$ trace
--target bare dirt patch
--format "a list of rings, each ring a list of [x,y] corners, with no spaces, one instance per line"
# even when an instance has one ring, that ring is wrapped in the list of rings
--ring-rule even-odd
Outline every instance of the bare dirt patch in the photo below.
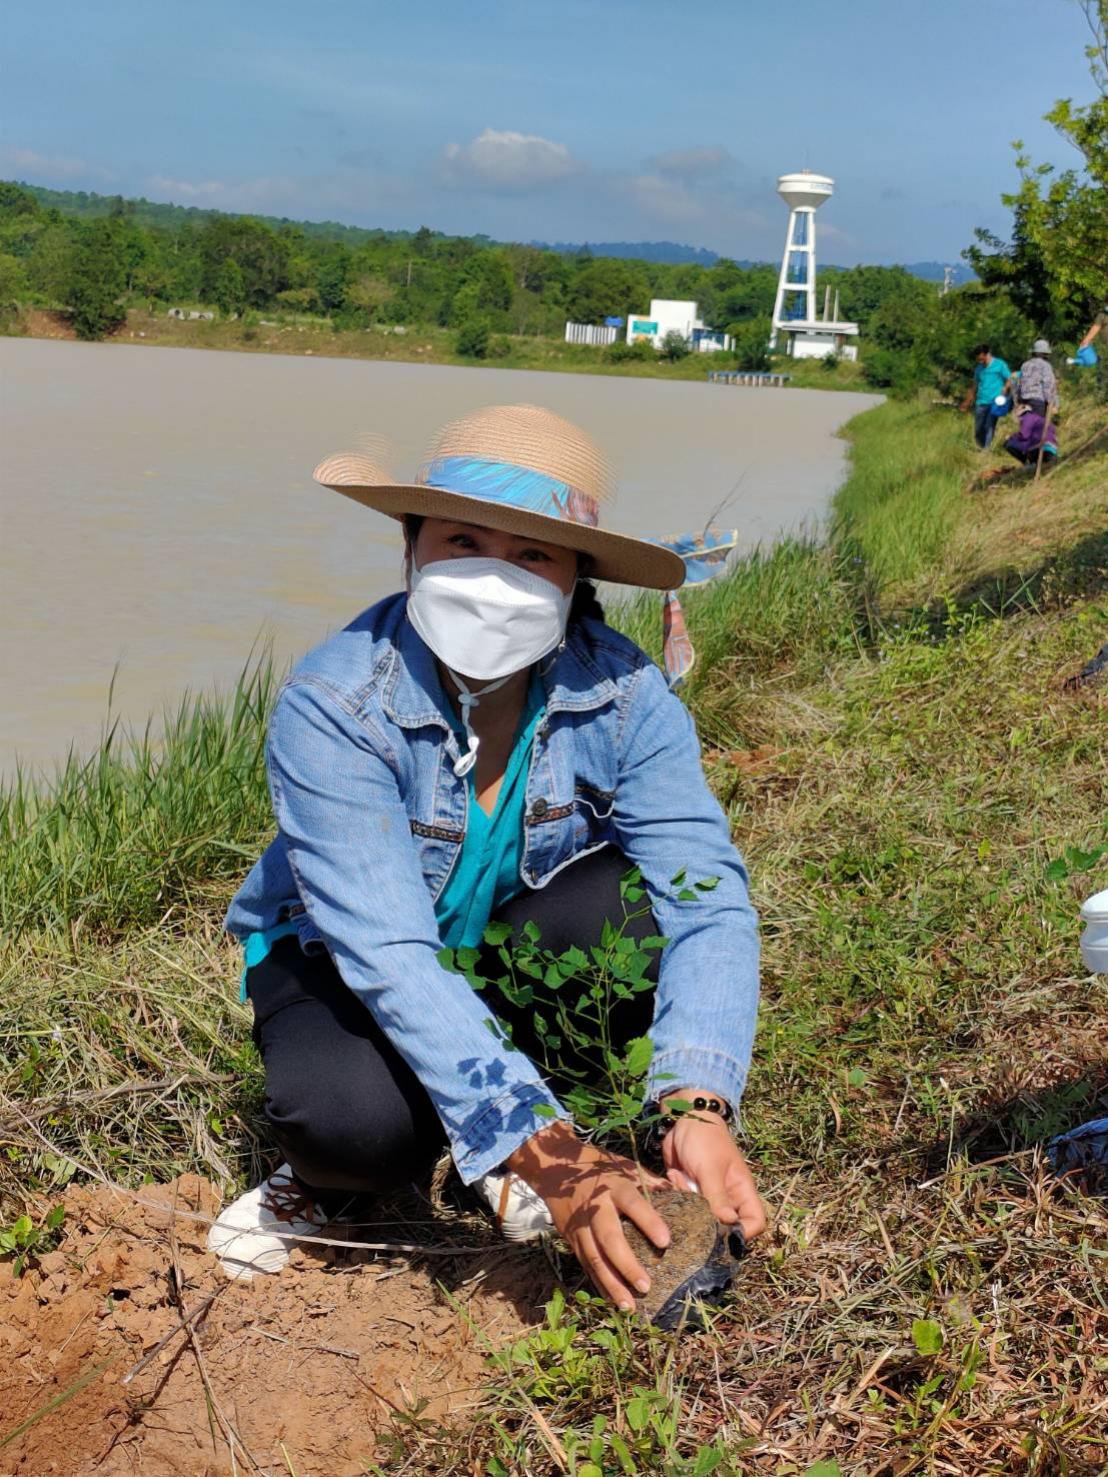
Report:
[[[23,313],[23,325],[27,334],[32,337],[65,340],[76,340],[76,332],[68,315],[57,311],[35,308],[26,308]]]
[[[206,1221],[177,1216],[106,1187],[69,1191],[64,1242],[20,1279],[0,1265],[0,1473],[162,1477],[258,1470],[335,1477],[367,1470],[380,1430],[411,1410],[436,1419],[480,1403],[488,1355],[535,1321],[551,1289],[551,1274],[541,1255],[495,1245],[471,1254],[409,1257],[339,1248],[297,1249],[283,1274],[228,1284],[205,1249]],[[143,1199],[210,1218],[219,1199],[208,1181],[187,1176],[145,1192]],[[126,1375],[212,1293],[215,1297],[192,1321],[196,1344],[181,1330],[126,1384]],[[388,1241],[411,1234],[393,1222],[349,1231],[357,1239]],[[472,1240],[448,1224],[438,1244]],[[4,1438],[38,1415],[15,1440]],[[237,1443],[233,1468],[227,1431]]]

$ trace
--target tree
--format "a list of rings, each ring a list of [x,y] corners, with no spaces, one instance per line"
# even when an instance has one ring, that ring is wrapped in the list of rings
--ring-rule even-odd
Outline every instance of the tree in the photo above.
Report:
[[[733,270],[718,273],[719,286],[714,294],[715,302],[705,306],[704,319],[712,327],[742,323],[758,317],[767,317],[772,314],[777,284],[777,270],[771,267],[757,267],[744,272],[732,264],[728,264]],[[708,276],[716,278],[720,263]]]
[[[456,338],[455,348],[458,354],[465,357],[486,358],[489,352],[490,328],[488,321],[478,317],[467,318],[460,326]]]
[[[237,262],[232,258],[228,258],[221,263],[215,279],[212,296],[221,314],[228,318],[239,315],[243,312],[246,306],[246,295],[243,274]]]
[[[582,263],[568,287],[566,303],[567,314],[575,322],[598,323],[608,316],[624,316],[645,310],[651,295],[645,272],[640,263],[610,258],[579,258]]]
[[[75,249],[75,229],[69,225],[56,224],[41,233],[33,243],[27,262],[28,279],[32,290],[50,303],[59,304],[66,303],[73,272]]]
[[[961,254],[972,267],[984,287],[1006,294],[1045,334],[1060,336],[1067,330],[1060,320],[1059,305],[1053,295],[1051,277],[1039,247],[1028,234],[1025,209],[1020,201],[1014,207],[1011,240],[1006,243],[986,228],[975,228],[975,242]]]
[[[1060,100],[1044,117],[1081,156],[1081,166],[1056,173],[1053,164],[1034,164],[1019,141],[1014,145],[1020,177],[1019,191],[1001,197],[1014,213],[1013,241],[1007,247],[985,232],[977,232],[979,245],[994,248],[990,256],[975,256],[979,248],[970,248],[966,256],[992,276],[1024,311],[1032,310],[1039,326],[1062,325],[1067,331],[1077,327],[1094,306],[1103,305],[1108,275],[1108,0],[1085,0],[1082,5],[1093,39],[1086,52],[1097,96],[1087,105],[1076,106],[1071,99]]]
[[[83,229],[72,258],[72,269],[67,296],[77,337],[86,341],[100,339],[124,322],[125,312],[120,302],[125,287],[125,269],[120,255],[116,222],[109,219],[95,219]]]
[[[23,263],[11,254],[0,252],[0,323],[6,323],[14,317],[22,300],[26,294],[27,284]]]
[[[352,273],[352,257],[350,249],[340,243],[328,248],[318,259],[315,266],[315,286],[321,308],[325,312],[334,312],[343,306]]]
[[[260,221],[250,217],[219,216],[208,221],[200,232],[199,249],[201,260],[201,294],[207,301],[215,301],[215,287],[220,268],[228,258],[233,258],[241,269],[246,306],[258,308],[269,306],[279,293],[291,285],[289,267],[290,243]]]

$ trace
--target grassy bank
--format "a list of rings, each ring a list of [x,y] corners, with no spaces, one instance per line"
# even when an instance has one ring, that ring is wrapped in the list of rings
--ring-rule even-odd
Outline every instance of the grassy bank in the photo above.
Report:
[[[1106,1102],[1105,981],[1082,976],[1076,903],[1105,880],[1108,857],[1081,870],[1108,838],[1103,742],[1108,688],[1062,686],[1108,636],[1108,461],[1102,410],[1075,403],[1064,441],[1076,453],[1038,484],[967,448],[965,420],[926,405],[887,404],[851,424],[852,467],[828,542],[787,541],[686,600],[700,659],[687,693],[705,739],[708,771],[750,864],[765,934],[765,995],[746,1116],[748,1143],[772,1223],[713,1333],[679,1340],[630,1335],[613,1319],[573,1301],[494,1368],[482,1416],[444,1428],[412,1414],[398,1418],[386,1472],[766,1473],[1094,1473],[1104,1468],[1107,1219],[1101,1204],[1047,1184],[1038,1145]],[[131,1185],[190,1169],[240,1184],[258,1174],[260,1074],[236,991],[239,958],[218,932],[220,908],[268,829],[260,751],[270,681],[264,672],[225,705],[184,710],[163,750],[118,748],[68,772],[55,795],[8,794],[0,800],[0,1184],[6,1206],[43,1210],[84,1164]],[[647,645],[655,640],[658,609],[638,605],[620,617]]]
[[[655,354],[652,358],[612,361],[606,348],[567,344],[562,340],[534,335],[491,335],[489,353],[480,359],[457,353],[455,329],[381,326],[337,331],[320,317],[280,315],[270,320],[251,314],[246,319],[178,320],[132,308],[123,325],[104,341],[118,344],[194,348],[252,353],[270,353],[483,367],[702,381],[711,368],[733,368],[735,356],[690,354],[674,362]],[[777,355],[773,362],[773,372],[788,374],[794,388],[867,390],[860,364],[842,361],[832,368],[821,361],[795,361]],[[74,338],[63,314],[30,308],[8,330],[32,337]]]

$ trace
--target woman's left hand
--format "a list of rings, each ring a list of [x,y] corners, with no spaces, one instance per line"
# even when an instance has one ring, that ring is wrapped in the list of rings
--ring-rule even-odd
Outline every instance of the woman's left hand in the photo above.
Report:
[[[670,1180],[679,1190],[689,1191],[695,1185],[721,1223],[730,1225],[739,1224],[748,1243],[759,1235],[766,1227],[766,1215],[749,1169],[727,1126],[718,1115],[705,1112],[698,1114],[687,1113],[679,1117],[662,1141],[663,1160]],[[687,1101],[692,1092],[680,1092],[672,1096]]]

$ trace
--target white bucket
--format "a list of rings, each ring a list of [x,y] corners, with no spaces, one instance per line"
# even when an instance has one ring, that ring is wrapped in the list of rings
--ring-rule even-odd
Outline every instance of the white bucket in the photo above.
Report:
[[[1094,973],[1108,973],[1108,889],[1087,898],[1081,909],[1081,917],[1087,924],[1080,941],[1082,957],[1087,968]]]

